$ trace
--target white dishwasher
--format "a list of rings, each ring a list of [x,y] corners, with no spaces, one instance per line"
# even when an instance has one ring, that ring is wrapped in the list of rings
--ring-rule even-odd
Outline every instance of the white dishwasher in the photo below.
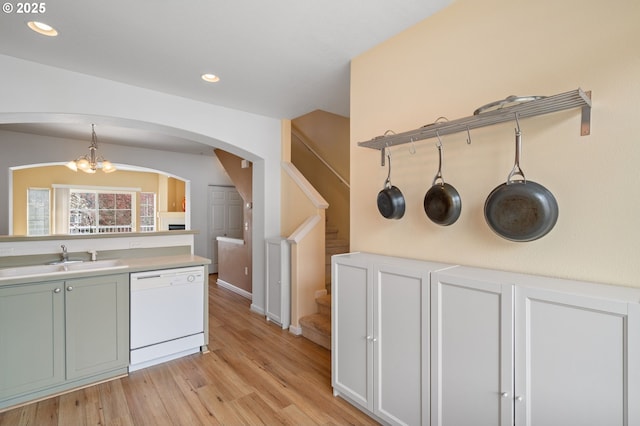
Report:
[[[130,321],[130,363],[129,372],[198,352],[204,343],[204,291],[205,279],[203,266],[181,268],[132,273],[130,279],[131,290]]]

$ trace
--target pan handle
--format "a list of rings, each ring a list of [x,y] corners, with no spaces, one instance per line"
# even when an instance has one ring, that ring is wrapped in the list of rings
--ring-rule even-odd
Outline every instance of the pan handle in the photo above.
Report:
[[[442,151],[443,147],[441,142],[437,144],[437,147],[439,155],[439,164],[437,173],[434,178],[432,183],[432,187],[436,185],[438,180],[442,181],[439,185],[444,186],[445,182],[443,178],[441,170],[442,168],[442,160],[443,156]]]
[[[388,189],[392,187],[390,179],[391,171],[391,157],[390,152],[388,146],[386,149],[386,154],[388,165],[388,174],[384,184],[384,188]]]
[[[516,137],[516,144],[515,163],[511,171],[508,176],[506,184],[508,185],[517,182],[521,182],[526,183],[526,178],[520,166],[521,140],[521,133],[518,122],[518,127],[515,131]],[[522,176],[522,180],[514,181],[512,178],[517,175]],[[517,115],[516,118],[517,121]]]

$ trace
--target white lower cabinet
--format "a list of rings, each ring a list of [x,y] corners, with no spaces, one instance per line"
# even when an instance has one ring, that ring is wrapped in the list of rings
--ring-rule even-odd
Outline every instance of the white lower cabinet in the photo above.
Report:
[[[446,265],[426,262],[409,261],[364,254],[349,254],[332,257],[332,304],[333,308],[332,327],[332,381],[334,394],[346,398],[385,423],[400,425],[428,425],[429,421],[429,277],[431,270],[440,269]]]
[[[291,307],[290,298],[291,291],[290,280],[290,248],[289,243],[285,238],[271,238],[266,240],[266,316],[267,320],[277,322],[284,330],[290,326]]]
[[[640,425],[637,401],[640,397],[640,290],[577,282],[461,267],[433,274],[431,290],[431,334],[432,344],[431,425],[579,425],[583,426],[616,425]]]
[[[332,382],[334,394],[346,399],[382,423],[393,425],[473,426],[640,426],[640,289],[565,280],[467,267],[430,263],[363,253],[353,253],[332,257]]]
[[[504,426],[513,424],[513,285],[472,278],[456,274],[459,268],[434,274],[431,287],[431,425],[470,426]]]

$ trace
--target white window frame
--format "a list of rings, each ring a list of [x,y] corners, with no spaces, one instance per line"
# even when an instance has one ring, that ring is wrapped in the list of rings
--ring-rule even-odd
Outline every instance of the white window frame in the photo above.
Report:
[[[132,198],[131,218],[132,220],[131,228],[125,231],[118,231],[116,230],[107,232],[101,231],[99,225],[96,225],[96,229],[97,233],[125,233],[136,232],[136,197],[137,193],[141,192],[141,188],[119,187],[86,186],[78,185],[71,185],[55,184],[51,186],[54,188],[54,215],[55,233],[74,234],[82,234],[84,233],[75,232],[69,227],[70,221],[70,193],[73,192],[120,193],[126,193],[131,194]]]
[[[31,187],[27,189],[27,219],[26,227],[28,236],[35,236],[50,235],[51,231],[51,190],[48,188],[43,188]],[[32,210],[32,194],[37,192],[39,193],[46,192],[46,206],[41,209],[43,211],[47,213],[45,218]],[[41,222],[43,231],[41,232],[33,232],[31,224],[35,221]],[[32,217],[32,215],[39,215],[36,217]]]
[[[153,211],[151,216],[142,216],[142,211],[143,205],[140,197],[140,220],[139,228],[140,232],[152,232],[156,231],[157,227],[157,194],[154,192],[140,192],[140,196],[144,194],[153,194]],[[153,221],[153,225],[143,225],[143,217],[150,217]]]

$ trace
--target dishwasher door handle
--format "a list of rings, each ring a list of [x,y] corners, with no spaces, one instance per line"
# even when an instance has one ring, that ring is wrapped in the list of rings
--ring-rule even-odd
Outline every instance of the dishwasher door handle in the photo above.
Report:
[[[141,276],[137,276],[136,275],[135,280],[142,280],[146,279],[159,278],[163,276],[159,274],[156,275]]]

